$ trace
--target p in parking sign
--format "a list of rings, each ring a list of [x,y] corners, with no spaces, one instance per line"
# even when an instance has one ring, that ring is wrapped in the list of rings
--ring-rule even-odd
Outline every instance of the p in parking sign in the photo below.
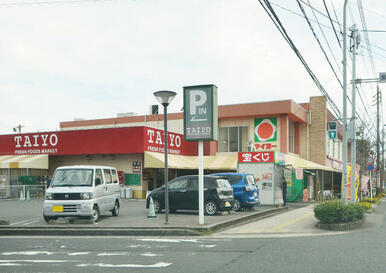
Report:
[[[214,85],[201,85],[197,86],[188,86],[183,88],[184,106],[184,139],[188,141],[209,141],[218,139],[218,125],[217,92],[217,87]]]

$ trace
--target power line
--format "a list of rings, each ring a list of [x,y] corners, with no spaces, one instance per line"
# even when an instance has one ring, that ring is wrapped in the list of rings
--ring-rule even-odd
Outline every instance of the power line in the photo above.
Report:
[[[269,2],[270,1],[264,1],[267,6],[266,8],[261,0],[259,0],[260,3],[282,35],[293,50],[297,54],[299,59],[300,59],[313,80],[318,87],[322,94],[326,97],[329,104],[331,105],[332,109],[335,113],[339,112],[336,116],[339,117],[340,113],[338,109],[334,103],[331,103],[328,93],[324,90],[323,86],[319,85],[315,80],[316,76],[310,71],[307,63],[303,63],[304,60],[300,53],[294,44],[291,44],[292,40],[289,37],[285,29],[282,25],[280,21]],[[315,20],[312,20],[306,16],[303,16],[291,10],[282,7],[277,4],[272,2],[272,4],[299,16],[301,16],[311,21],[315,22]],[[361,100],[365,110],[368,116],[370,116],[364,103],[362,96],[360,95]],[[359,119],[363,122],[362,116],[358,111],[357,113]],[[366,128],[371,131],[369,127],[366,124]],[[331,29],[330,26],[326,28]],[[351,102],[350,98],[347,99],[352,103]],[[278,19],[278,22],[274,21]],[[269,12],[273,12],[272,14]]]
[[[305,11],[302,5],[299,0],[296,0],[302,13],[303,13],[304,17],[306,20],[310,29],[311,29],[313,35],[316,40],[328,63],[336,78],[342,88],[343,88],[343,85],[337,74],[326,53],[318,37],[313,28]],[[331,48],[330,49],[331,51]]]
[[[333,101],[329,96],[327,92],[321,84],[316,76],[312,71],[302,55],[297,48],[285,29],[273,8],[268,0],[259,0],[259,2],[273,22],[286,41],[302,63],[311,78],[320,91],[326,98],[337,118],[343,117],[338,108]]]
[[[329,20],[334,31],[334,33],[340,48],[342,48],[342,46],[340,42],[339,38],[337,34],[337,32],[334,25],[333,21],[331,17],[327,6],[325,0],[323,0],[323,3],[328,16]],[[339,26],[339,23],[338,24]]]
[[[362,5],[362,1],[361,0],[357,0],[358,7],[361,21],[363,30],[364,31],[365,41],[369,41],[369,38],[367,30],[367,26],[365,17]],[[374,62],[372,54],[371,48],[368,44],[367,49],[370,60],[371,65],[374,75],[376,74],[376,71]]]

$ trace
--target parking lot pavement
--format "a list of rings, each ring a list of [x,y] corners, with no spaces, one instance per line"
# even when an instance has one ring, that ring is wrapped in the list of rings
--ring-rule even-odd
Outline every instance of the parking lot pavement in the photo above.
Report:
[[[42,216],[44,200],[38,200],[22,201],[16,200],[0,201],[0,220],[9,222],[9,224],[0,226],[0,234],[6,230],[12,228],[16,230],[22,230],[55,229],[83,229],[85,228],[99,230],[107,229],[111,230],[134,230],[143,232],[152,230],[166,230],[170,229],[179,230],[187,230],[201,232],[209,232],[252,221],[260,217],[265,217],[285,211],[288,208],[277,208],[273,206],[257,206],[255,209],[243,212],[226,212],[216,216],[204,216],[204,225],[199,225],[198,211],[178,211],[174,213],[169,213],[168,224],[165,224],[165,213],[159,214],[157,218],[148,218],[148,211],[145,207],[145,200],[127,199],[121,199],[121,205],[120,212],[118,217],[114,217],[109,213],[102,214],[100,219],[97,223],[87,220],[76,220],[70,223],[67,221],[57,221],[49,224],[44,221]]]

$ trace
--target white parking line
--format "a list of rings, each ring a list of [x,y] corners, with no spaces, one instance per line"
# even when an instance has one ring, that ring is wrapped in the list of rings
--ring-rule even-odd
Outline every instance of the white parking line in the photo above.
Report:
[[[40,218],[33,218],[35,219],[31,219],[17,222],[9,224],[12,225],[17,225],[19,224],[26,225],[34,223],[40,221]]]

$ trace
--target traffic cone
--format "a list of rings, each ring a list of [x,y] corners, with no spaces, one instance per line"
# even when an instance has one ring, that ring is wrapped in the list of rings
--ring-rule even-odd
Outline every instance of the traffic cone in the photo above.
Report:
[[[20,193],[20,198],[19,199],[20,201],[24,201],[25,199],[23,192],[22,190]]]
[[[149,212],[147,218],[157,218],[157,215],[155,214],[154,205],[152,197],[150,197]]]
[[[29,201],[31,200],[29,190],[27,191],[26,200]]]

